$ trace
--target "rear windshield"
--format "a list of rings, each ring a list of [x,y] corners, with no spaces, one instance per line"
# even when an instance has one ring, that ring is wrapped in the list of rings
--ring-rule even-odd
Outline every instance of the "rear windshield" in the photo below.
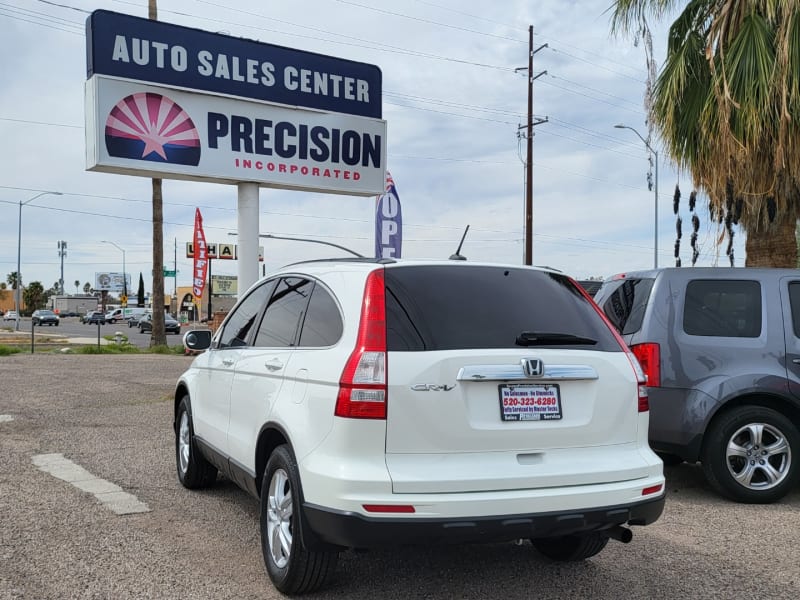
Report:
[[[611,322],[622,334],[632,334],[637,332],[641,329],[645,312],[654,281],[651,277],[638,279],[631,278],[612,281],[605,283],[595,297],[595,299]]]
[[[387,337],[387,348],[391,351],[407,351],[469,349],[520,348],[517,339],[523,332],[556,334],[575,337],[571,343],[547,342],[546,347],[590,349],[604,351],[621,351],[620,346],[595,309],[566,276],[533,270],[486,266],[442,265],[395,267],[385,269]],[[597,340],[594,344],[582,342],[578,338]]]

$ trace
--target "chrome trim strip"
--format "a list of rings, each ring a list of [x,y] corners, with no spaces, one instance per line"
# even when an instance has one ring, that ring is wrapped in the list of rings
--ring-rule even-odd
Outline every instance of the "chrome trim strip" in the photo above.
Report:
[[[473,365],[462,367],[455,378],[459,381],[497,381],[520,380],[535,382],[546,380],[593,380],[599,378],[597,371],[593,367],[586,365],[559,365],[545,364],[543,375],[531,378],[525,375],[521,364],[500,364],[496,365]]]

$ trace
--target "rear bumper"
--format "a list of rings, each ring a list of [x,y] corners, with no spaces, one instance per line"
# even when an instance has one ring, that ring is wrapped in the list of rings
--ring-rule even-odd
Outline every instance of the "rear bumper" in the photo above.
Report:
[[[387,518],[369,517],[351,512],[338,511],[306,503],[304,507],[304,515],[309,526],[322,541],[339,546],[358,548],[419,544],[436,544],[503,541],[527,538],[544,538],[606,529],[616,525],[647,525],[656,521],[664,510],[665,494],[659,497],[631,504],[582,510],[467,518]]]

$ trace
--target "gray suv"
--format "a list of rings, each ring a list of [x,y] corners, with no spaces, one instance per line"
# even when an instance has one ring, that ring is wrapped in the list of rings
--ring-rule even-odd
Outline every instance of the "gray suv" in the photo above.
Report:
[[[788,269],[672,268],[623,273],[606,280],[594,299],[621,334],[647,373],[651,413],[649,433],[650,446],[668,463],[700,461],[709,484],[722,495],[739,502],[764,503],[780,500],[797,482],[800,449],[800,271]]]

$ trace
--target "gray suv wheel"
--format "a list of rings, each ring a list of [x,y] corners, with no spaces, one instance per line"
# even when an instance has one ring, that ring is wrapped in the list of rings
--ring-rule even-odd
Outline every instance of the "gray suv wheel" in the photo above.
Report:
[[[703,468],[708,480],[719,493],[738,502],[751,503],[762,503],[773,502],[781,498],[796,481],[797,463],[800,453],[800,434],[790,421],[780,413],[769,408],[757,406],[745,406],[734,408],[717,418],[711,425],[704,445]]]

